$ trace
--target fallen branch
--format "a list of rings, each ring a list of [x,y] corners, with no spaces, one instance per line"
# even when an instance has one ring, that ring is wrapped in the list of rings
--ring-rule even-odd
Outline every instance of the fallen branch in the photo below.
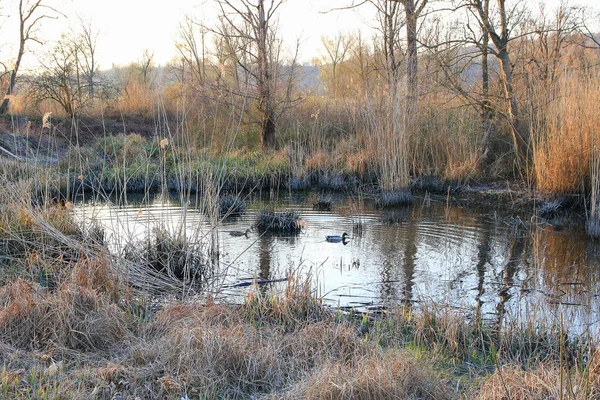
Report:
[[[8,150],[1,146],[0,145],[0,150],[3,152],[7,155],[19,161],[23,161],[24,160],[20,157],[14,154]]]

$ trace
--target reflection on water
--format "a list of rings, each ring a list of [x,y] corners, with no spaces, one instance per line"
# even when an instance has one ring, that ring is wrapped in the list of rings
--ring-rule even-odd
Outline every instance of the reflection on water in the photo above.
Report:
[[[543,221],[524,225],[530,218],[497,215],[494,211],[476,211],[458,207],[448,207],[443,200],[418,203],[412,207],[389,211],[376,210],[367,203],[348,197],[335,197],[331,211],[312,210],[318,195],[293,195],[274,200],[249,199],[246,213],[237,218],[222,221],[213,229],[199,208],[179,206],[176,202],[151,201],[118,207],[107,204],[79,204],[75,211],[83,220],[92,217],[106,227],[111,251],[118,251],[128,240],[141,239],[156,225],[184,231],[189,239],[197,243],[217,241],[219,262],[226,267],[225,283],[234,283],[255,277],[265,280],[286,277],[290,270],[310,271],[316,278],[320,294],[332,305],[365,307],[392,304],[411,304],[430,299],[453,306],[471,309],[474,317],[496,322],[501,328],[505,317],[544,316],[540,309],[563,315],[575,330],[598,329],[599,247],[589,240],[580,226],[563,220],[559,229]],[[293,209],[300,215],[306,226],[298,236],[262,236],[254,231],[247,236],[235,237],[226,233],[233,230],[243,231],[254,223],[258,210],[267,206],[277,209]],[[326,242],[325,235],[339,235],[343,232],[354,232],[348,244]]]

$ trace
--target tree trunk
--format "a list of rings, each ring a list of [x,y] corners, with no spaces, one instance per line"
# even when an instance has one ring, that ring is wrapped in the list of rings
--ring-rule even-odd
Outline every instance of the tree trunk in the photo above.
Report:
[[[494,43],[498,51],[498,57],[501,64],[505,97],[508,102],[508,115],[512,133],[514,148],[519,166],[523,166],[527,159],[529,141],[526,133],[521,124],[517,100],[514,91],[512,71],[508,49],[509,33],[505,4],[505,0],[498,0],[498,10],[500,14],[500,27],[501,31],[500,36],[493,34],[492,39],[495,37]]]
[[[13,93],[16,82],[16,78],[18,69],[21,61],[22,55],[19,51],[19,55],[15,64],[15,68],[11,73],[10,79],[5,98],[3,100],[0,106],[0,114],[5,114],[8,112],[9,106],[10,97]]]
[[[33,11],[39,6],[39,2],[30,10],[27,16],[24,15],[23,10],[23,1],[19,1],[19,32],[20,36],[19,43],[19,48],[13,71],[11,73],[10,79],[5,98],[4,98],[0,107],[0,114],[4,114],[8,113],[10,97],[13,94],[17,75],[23,55],[25,51],[25,45],[28,38],[25,33],[25,24],[27,19],[32,16]],[[28,30],[35,24],[35,20]]]
[[[268,115],[266,115],[262,122],[262,141],[263,147],[271,149],[275,147],[275,138],[276,126],[274,118],[272,112]]]
[[[270,149],[275,147],[275,136],[276,128],[271,85],[272,78],[270,72],[268,48],[268,25],[265,12],[264,4],[264,0],[260,0],[258,4],[257,48],[258,53],[257,57],[258,71],[258,83],[260,96],[258,108],[261,115],[262,143],[262,148]]]
[[[417,74],[418,70],[417,43],[417,16],[414,1],[405,1],[406,28],[407,47],[406,60],[406,71],[407,89],[404,122],[405,135],[409,136],[413,131],[416,114],[418,107],[418,78]]]
[[[482,124],[481,162],[480,160],[479,170],[481,170],[487,167],[491,160],[491,128],[490,113],[491,107],[489,95],[489,67],[488,60],[489,32],[485,29],[483,29],[483,35],[481,47],[482,57],[482,84],[483,98],[481,110]],[[484,0],[483,5],[485,15],[489,15],[489,0]]]
[[[527,160],[528,154],[528,147],[529,139],[526,131],[521,124],[518,107],[518,103],[514,91],[512,73],[512,69],[510,62],[509,54],[505,47],[497,53],[501,63],[503,79],[503,86],[506,98],[508,102],[508,117],[511,129],[513,140],[513,144],[518,161],[520,165]]]

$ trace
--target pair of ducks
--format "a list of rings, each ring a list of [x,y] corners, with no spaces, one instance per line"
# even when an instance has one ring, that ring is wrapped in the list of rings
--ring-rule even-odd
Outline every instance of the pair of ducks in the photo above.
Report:
[[[329,242],[333,243],[346,242],[348,238],[348,233],[344,232],[341,236],[339,235],[330,235],[326,236],[326,241]],[[229,233],[230,235],[235,237],[239,237],[243,236],[248,237],[248,233],[252,230],[248,228],[244,231],[230,231]]]

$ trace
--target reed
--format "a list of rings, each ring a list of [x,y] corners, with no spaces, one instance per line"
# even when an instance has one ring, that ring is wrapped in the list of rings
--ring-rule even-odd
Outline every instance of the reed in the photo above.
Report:
[[[575,73],[564,75],[556,85],[556,89],[538,94],[539,100],[544,106],[540,107],[538,116],[534,116],[533,177],[537,188],[542,192],[555,195],[567,193],[577,193],[582,191],[590,177],[591,158],[596,128],[600,123],[600,116],[595,106],[600,100],[600,90],[596,83],[598,78],[597,74],[580,76]]]
[[[587,216],[586,229],[589,235],[596,239],[600,237],[600,150],[595,144],[592,153],[590,171],[591,188],[590,201],[590,207]]]

